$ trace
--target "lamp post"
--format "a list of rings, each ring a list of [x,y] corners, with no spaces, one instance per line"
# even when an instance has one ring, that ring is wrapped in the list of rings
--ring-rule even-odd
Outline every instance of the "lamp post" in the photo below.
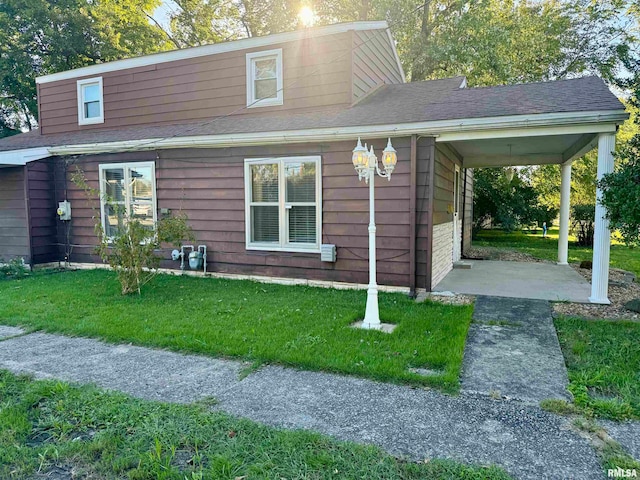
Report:
[[[387,146],[383,151],[382,163],[383,169],[379,167],[377,158],[372,145],[369,151],[366,145],[362,145],[360,138],[358,138],[357,146],[353,149],[352,161],[359,178],[369,184],[370,218],[368,229],[369,235],[369,281],[365,314],[362,324],[362,328],[380,330],[381,326],[378,304],[378,291],[376,277],[376,240],[375,209],[375,179],[376,175],[390,180],[391,175],[397,163],[397,152],[393,147],[389,137]]]

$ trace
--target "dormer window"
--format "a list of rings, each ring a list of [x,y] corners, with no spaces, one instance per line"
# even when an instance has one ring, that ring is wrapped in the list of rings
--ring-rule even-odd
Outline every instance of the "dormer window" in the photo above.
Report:
[[[246,55],[247,63],[247,108],[267,106],[282,105],[283,99],[282,48],[273,50],[250,53]]]
[[[79,125],[86,125],[104,123],[103,87],[102,77],[80,80],[77,83],[78,109],[78,121]]]

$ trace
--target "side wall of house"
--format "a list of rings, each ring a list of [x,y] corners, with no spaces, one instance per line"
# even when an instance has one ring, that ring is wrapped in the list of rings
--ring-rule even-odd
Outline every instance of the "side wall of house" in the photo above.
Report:
[[[386,30],[377,30],[375,31],[363,31],[353,32],[353,70],[352,74],[353,88],[353,101],[357,101],[373,89],[383,84],[392,84],[403,83],[402,75],[389,40]]]
[[[158,207],[186,213],[199,243],[208,245],[208,271],[362,283],[368,283],[368,251],[369,189],[365,183],[359,181],[351,163],[352,142],[262,147],[243,147],[219,149],[184,149],[88,156],[79,163],[91,187],[98,188],[98,164],[113,162],[156,161],[156,170]],[[322,242],[337,245],[337,263],[320,262],[320,254],[250,251],[245,248],[244,158],[321,155],[323,218]],[[393,139],[399,160],[391,181],[376,178],[376,202],[378,277],[380,284],[409,286],[410,214],[410,137]],[[92,255],[91,245],[95,244],[91,206],[97,203],[86,200],[85,193],[70,185],[68,192],[73,211],[70,242],[75,245],[70,260],[78,262],[100,261]],[[373,140],[363,139],[373,144],[378,153],[385,147],[386,139]],[[179,263],[166,260],[162,265],[168,268],[179,268]],[[169,259],[170,247],[163,253]],[[422,139],[427,145],[432,139]]]
[[[471,246],[472,240],[473,216],[473,197],[474,179],[473,175],[474,173],[473,169],[464,169],[464,203],[463,226],[463,233],[462,252],[466,253]]]
[[[32,246],[33,264],[47,263],[58,260],[58,251],[56,235],[58,221],[56,212],[57,206],[55,199],[54,173],[54,162],[50,159],[27,163],[29,200],[30,232]]]
[[[351,62],[351,32],[338,34],[188,59],[47,83],[39,85],[40,127],[43,134],[157,124],[196,121],[233,113],[237,115],[257,115],[276,112],[305,112],[331,106],[351,104],[352,99]],[[246,53],[271,50],[281,48],[283,53],[283,105],[270,107],[247,108],[246,81]],[[100,124],[79,126],[77,108],[77,79],[103,77],[105,122]]]
[[[455,154],[444,144],[436,143],[435,152],[434,179],[433,225],[432,270],[432,287],[437,285],[453,267],[453,221],[455,165],[460,163]]]
[[[30,251],[27,202],[25,192],[26,187],[25,180],[25,166],[0,168],[0,263],[17,258],[23,258],[26,263],[30,263]]]

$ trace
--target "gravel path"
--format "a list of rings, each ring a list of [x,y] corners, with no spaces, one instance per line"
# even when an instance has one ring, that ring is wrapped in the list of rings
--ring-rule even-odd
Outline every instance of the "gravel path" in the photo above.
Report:
[[[602,479],[604,475],[594,451],[586,440],[573,431],[565,419],[516,401],[493,400],[489,397],[466,394],[454,397],[431,391],[323,373],[307,372],[268,366],[240,380],[241,362],[213,359],[125,345],[108,345],[95,340],[35,333],[0,341],[0,367],[19,373],[29,373],[38,378],[54,377],[73,382],[94,383],[103,388],[119,390],[141,398],[185,403],[212,396],[220,401],[218,408],[233,414],[279,427],[312,429],[342,439],[375,444],[392,453],[416,460],[431,458],[449,458],[471,463],[500,465],[518,479]]]

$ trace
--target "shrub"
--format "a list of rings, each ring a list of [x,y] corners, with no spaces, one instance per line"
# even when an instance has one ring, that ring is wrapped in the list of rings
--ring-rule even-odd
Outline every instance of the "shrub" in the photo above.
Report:
[[[94,230],[99,241],[96,252],[104,262],[108,263],[116,273],[122,288],[122,294],[141,293],[141,287],[153,279],[158,272],[161,258],[157,253],[163,243],[180,246],[184,240],[195,241],[193,232],[187,221],[187,216],[181,212],[175,216],[167,216],[158,220],[153,231],[144,226],[139,220],[130,217],[123,206],[116,205],[116,213],[122,219],[113,236],[107,237],[102,226],[98,207],[94,206]],[[90,200],[94,200],[101,197],[99,191],[88,186],[82,170],[78,169],[72,176],[72,181],[84,190]]]
[[[20,258],[15,258],[6,263],[0,258],[0,277],[5,278],[21,278],[28,275],[29,270],[24,263],[24,259]]]
[[[593,247],[594,238],[595,206],[595,205],[574,205],[572,208],[572,231],[578,239],[578,244],[581,246]]]

